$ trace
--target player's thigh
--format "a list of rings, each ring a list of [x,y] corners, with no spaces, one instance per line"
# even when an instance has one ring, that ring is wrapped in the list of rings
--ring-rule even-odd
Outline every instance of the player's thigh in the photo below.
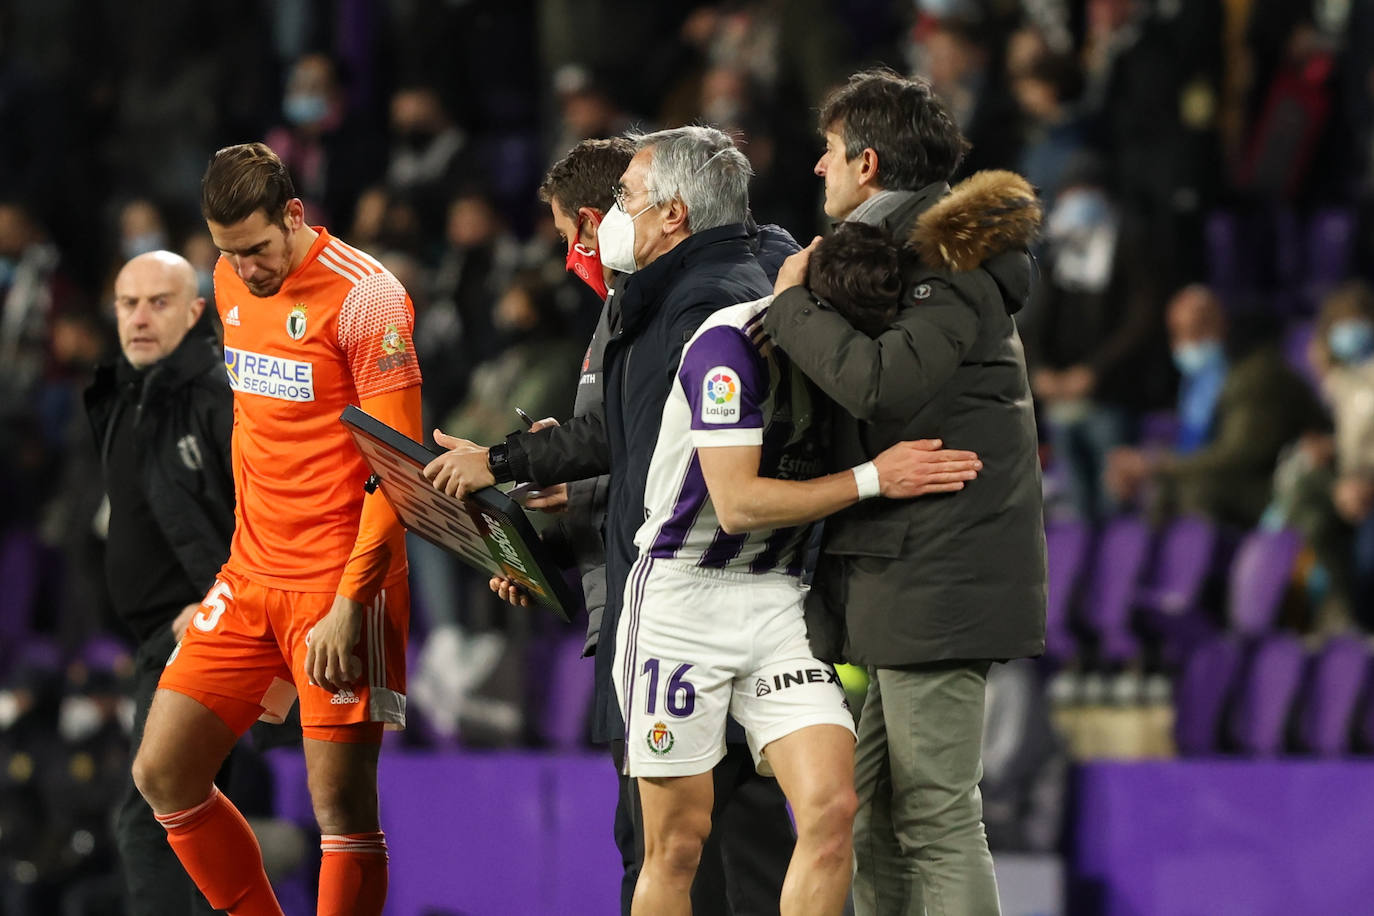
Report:
[[[155,692],[133,768],[136,784],[158,814],[166,814],[191,807],[202,802],[220,767],[240,734],[232,729],[221,716],[198,700],[173,690],[160,689]]]
[[[710,831],[714,791],[712,774],[708,771],[692,775],[664,777],[642,777],[637,780],[643,822],[646,856],[661,854],[678,842],[684,842],[690,846],[703,845]]]
[[[646,561],[641,561],[632,573],[617,638],[613,680],[626,726],[626,767],[630,776],[677,777],[709,772],[725,753],[725,723],[734,680],[743,656],[720,637],[722,631],[711,618],[722,602],[715,581],[657,566],[647,575],[637,576]]]
[[[797,816],[799,826],[805,827],[807,820],[831,814],[843,819],[845,831],[849,829],[857,803],[854,786],[854,757],[855,739],[853,731],[837,724],[819,724],[808,726],[792,732],[770,743],[764,750],[777,780]]]
[[[277,593],[224,569],[207,594],[189,626],[167,660],[158,687],[180,692],[217,712],[231,730],[241,734],[263,710],[283,716],[296,698],[289,668],[282,654],[278,632],[270,615]],[[259,709],[245,721],[245,704]]]
[[[406,655],[409,613],[409,589],[404,579],[385,585],[365,607],[359,639],[353,654],[359,659],[360,678],[334,693],[310,681],[304,665],[311,630],[332,608],[334,595],[319,593],[282,593],[281,605],[273,614],[281,620],[280,629],[287,634],[281,651],[291,659],[291,670],[300,700],[303,727],[319,726],[328,729],[371,723],[405,726]]]
[[[802,595],[790,581],[778,582],[779,576],[762,580],[756,598],[756,628],[753,641],[756,651],[752,667],[735,680],[730,712],[744,728],[760,773],[772,775],[771,749],[780,739],[813,726],[832,726],[848,737],[851,775],[854,732],[853,718],[841,684],[833,666],[815,658],[808,645],[801,605]]]

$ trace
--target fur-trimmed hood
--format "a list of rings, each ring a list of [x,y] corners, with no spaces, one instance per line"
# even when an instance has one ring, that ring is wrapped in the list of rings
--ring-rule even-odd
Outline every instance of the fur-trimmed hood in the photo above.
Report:
[[[974,269],[997,254],[1026,247],[1035,239],[1041,224],[1042,208],[1033,188],[1024,178],[1010,171],[992,170],[976,173],[952,188],[950,193],[935,203],[919,216],[908,241],[926,264],[958,273]]]
[[[1026,250],[1040,231],[1042,207],[1031,185],[1021,176],[1007,170],[980,171],[958,184],[918,216],[906,244],[918,254],[922,264],[957,274],[983,267],[1000,286],[1009,313],[1016,314],[1029,300],[1032,283],[1032,264]]]

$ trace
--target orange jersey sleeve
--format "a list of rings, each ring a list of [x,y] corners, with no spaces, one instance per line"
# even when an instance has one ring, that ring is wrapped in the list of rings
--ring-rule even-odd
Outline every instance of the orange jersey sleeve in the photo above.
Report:
[[[419,385],[421,380],[413,342],[413,309],[405,289],[390,273],[377,273],[365,277],[355,284],[341,306],[338,318],[339,345],[348,362],[358,398],[364,400],[385,393]]]
[[[363,604],[369,603],[381,587],[395,557],[404,547],[404,531],[394,512],[382,493],[378,490],[364,498],[360,517],[357,541],[346,565],[336,593]],[[361,409],[382,422],[418,440],[422,423],[420,389],[413,386],[400,390],[362,399]]]

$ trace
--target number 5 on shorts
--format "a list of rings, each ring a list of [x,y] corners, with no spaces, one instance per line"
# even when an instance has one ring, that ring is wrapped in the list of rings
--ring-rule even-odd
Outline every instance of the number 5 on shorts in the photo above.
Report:
[[[667,682],[664,701],[665,710],[669,715],[680,718],[688,717],[692,714],[695,704],[695,686],[684,678],[693,665],[685,663],[678,666],[672,673]],[[659,682],[660,659],[650,657],[643,665],[642,673],[649,676],[649,685],[646,702],[646,714],[655,716]]]
[[[232,600],[233,596],[227,584],[221,581],[217,581],[200,604],[203,609],[208,608],[209,613],[203,610],[193,616],[192,621],[199,631],[212,632],[226,610],[225,599]]]

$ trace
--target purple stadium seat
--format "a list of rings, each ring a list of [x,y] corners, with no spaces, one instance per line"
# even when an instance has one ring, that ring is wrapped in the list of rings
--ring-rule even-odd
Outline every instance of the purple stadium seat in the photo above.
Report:
[[[1096,636],[1099,660],[1117,665],[1138,656],[1139,645],[1131,629],[1131,615],[1138,583],[1145,566],[1151,543],[1151,533],[1145,520],[1133,517],[1120,517],[1109,522],[1099,535],[1093,567],[1085,597],[1081,607],[1083,624]]]
[[[1297,532],[1290,530],[1271,531],[1255,530],[1246,535],[1239,546],[1230,570],[1227,621],[1236,632],[1248,636],[1265,634],[1274,625],[1280,603],[1288,586],[1295,561],[1301,548],[1301,541]]]
[[[1076,641],[1070,629],[1070,610],[1086,561],[1091,539],[1090,529],[1085,523],[1074,521],[1056,521],[1046,527],[1048,575],[1048,599],[1046,619],[1046,657],[1059,664],[1074,658],[1077,652]]]
[[[1218,751],[1221,719],[1240,668],[1243,655],[1239,640],[1228,634],[1218,634],[1198,644],[1186,660],[1175,690],[1175,737],[1179,753],[1185,756],[1214,754]]]
[[[1184,516],[1171,521],[1160,535],[1152,570],[1145,584],[1136,592],[1141,627],[1160,638],[1164,662],[1177,665],[1199,639],[1216,629],[1200,606],[1202,592],[1215,563],[1221,534],[1213,523],[1203,518]]]
[[[1344,754],[1350,751],[1352,721],[1358,699],[1366,682],[1369,666],[1369,652],[1362,640],[1349,636],[1332,638],[1316,655],[1306,696],[1301,707],[1300,730],[1303,746],[1325,757]]]
[[[1278,632],[1261,638],[1251,651],[1251,657],[1239,685],[1231,723],[1231,732],[1239,751],[1250,755],[1271,756],[1283,751],[1288,720],[1297,698],[1307,660],[1306,652],[1297,637],[1289,633]]]
[[[1356,245],[1356,215],[1349,207],[1333,207],[1317,211],[1312,215],[1307,228],[1306,251],[1306,275],[1302,290],[1309,309],[1315,309],[1322,298],[1349,276]]]
[[[0,590],[0,646],[12,645],[32,631],[34,612],[40,580],[40,544],[29,531],[13,530],[0,537],[0,581],[5,585]]]

